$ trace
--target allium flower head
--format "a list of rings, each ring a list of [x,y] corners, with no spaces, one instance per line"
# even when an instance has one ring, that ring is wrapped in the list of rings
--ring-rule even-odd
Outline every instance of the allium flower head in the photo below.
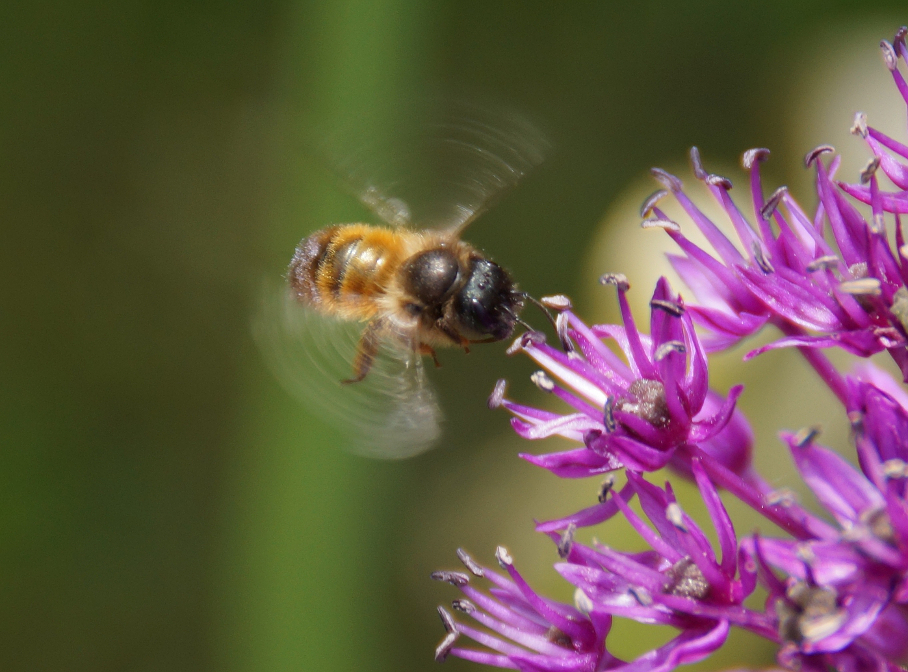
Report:
[[[732,184],[727,178],[705,172],[696,147],[690,152],[695,177],[704,183],[729,220],[738,239],[738,246],[691,201],[679,179],[657,168],[652,171],[665,188],[644,203],[645,228],[664,228],[685,254],[668,256],[677,272],[692,290],[699,304],[690,308],[696,323],[712,332],[704,342],[709,351],[729,347],[771,322],[784,333],[782,340],[753,352],[752,356],[773,347],[794,346],[820,348],[836,346],[863,357],[888,349],[908,380],[908,288],[908,269],[904,255],[892,251],[886,236],[883,212],[908,212],[908,167],[892,155],[908,159],[908,148],[868,126],[863,115],[858,115],[853,131],[865,138],[876,156],[861,175],[867,186],[840,184],[833,179],[840,160],[835,158],[827,168],[820,157],[834,149],[824,145],[806,154],[806,164],[815,168],[818,206],[810,216],[783,187],[765,196],[759,166],[770,155],[767,149],[754,149],[744,153],[743,164],[750,172],[750,201],[746,210],[753,215],[752,225],[730,195]],[[713,247],[713,255],[686,239],[680,226],[659,209],[658,202],[670,193]],[[894,45],[883,42],[884,58],[904,99],[908,88],[897,67],[899,56],[905,57],[905,34],[901,30]],[[880,167],[901,191],[889,194],[880,192],[876,172]],[[869,223],[848,200],[846,192],[873,206]],[[907,251],[899,219],[896,215],[896,243],[899,250]]]
[[[875,186],[868,186],[849,184],[840,184],[843,190],[866,204],[876,204],[880,210],[895,213],[908,213],[908,147],[869,125],[865,113],[858,113],[851,131],[864,139],[874,156],[876,163],[897,189],[895,192],[873,194]],[[880,44],[885,65],[889,70],[896,86],[906,105],[908,105],[908,84],[899,69],[899,59],[908,61],[908,48],[906,48],[906,29],[902,28],[897,33],[893,42],[884,41]]]
[[[561,533],[551,532],[563,560],[554,567],[576,590],[574,607],[543,599],[525,583],[504,548],[495,553],[508,578],[478,565],[461,550],[457,553],[473,575],[491,580],[493,587],[489,596],[472,587],[469,575],[458,572],[435,572],[433,578],[455,584],[468,598],[453,601],[453,608],[485,627],[484,631],[455,621],[443,608],[440,612],[448,634],[438,649],[437,656],[454,655],[486,664],[528,670],[667,670],[703,659],[723,644],[733,621],[770,633],[773,625],[760,614],[741,607],[756,585],[755,565],[738,551],[734,529],[721,501],[696,459],[691,466],[718,535],[722,559],[717,557],[705,534],[678,504],[669,485],[663,490],[649,483],[636,473],[628,472],[628,490],[612,494],[611,501],[653,549],[642,553],[624,553],[599,543],[588,546],[575,542],[573,524]],[[604,644],[614,616],[675,627],[679,634],[663,645],[632,662],[623,662],[607,652]],[[492,652],[455,647],[461,634]],[[650,525],[630,509],[630,499],[637,495]]]
[[[448,634],[437,651],[500,667],[551,672],[558,670],[660,672],[703,659],[723,644],[733,626],[777,644],[777,659],[782,668],[804,672],[904,672],[908,667],[908,391],[887,373],[867,363],[846,377],[833,366],[821,349],[834,345],[862,358],[886,350],[908,379],[908,251],[898,215],[908,211],[908,148],[874,129],[859,115],[855,128],[875,155],[858,186],[835,181],[839,158],[826,162],[827,146],[808,153],[807,164],[815,170],[818,206],[810,216],[782,188],[765,198],[759,168],[769,152],[753,149],[743,156],[750,175],[750,222],[730,197],[731,182],[705,172],[695,149],[692,153],[694,171],[722,208],[739,239],[733,243],[688,197],[679,179],[660,170],[653,171],[666,188],[644,203],[645,226],[663,228],[683,251],[670,260],[698,301],[688,307],[661,278],[651,301],[651,333],[639,331],[626,301],[627,280],[621,275],[603,275],[602,283],[616,286],[623,325],[588,325],[576,316],[567,297],[551,297],[543,302],[557,311],[558,349],[535,332],[522,335],[509,352],[524,352],[542,368],[531,379],[569,408],[567,413],[535,408],[505,398],[501,380],[489,403],[507,408],[518,436],[535,440],[558,435],[582,444],[574,450],[522,457],[562,477],[577,478],[625,469],[626,484],[618,488],[611,472],[602,483],[597,504],[536,526],[555,542],[560,559],[554,569],[576,589],[573,607],[544,599],[527,585],[502,549],[497,555],[505,577],[460,556],[470,571],[493,582],[489,595],[473,588],[466,573],[437,573],[466,593],[453,607],[482,626],[463,625],[441,610]],[[849,421],[856,458],[851,461],[817,442],[818,428],[780,434],[800,477],[822,510],[816,513],[798,503],[796,495],[760,475],[751,462],[752,435],[736,404],[742,387],[733,387],[725,399],[709,389],[707,350],[734,344],[768,324],[779,328],[783,338],[747,356],[775,347],[795,346],[836,396]],[[678,632],[670,641],[626,663],[605,648],[613,617],[670,626]],[[666,466],[695,483],[716,531],[717,547],[679,505],[670,482],[661,488],[647,481],[644,474]],[[606,522],[621,514],[648,549],[628,551],[575,540],[578,529]],[[718,494],[719,487],[760,514],[769,525],[740,539]],[[658,206],[670,194],[710,242],[712,253],[694,245]],[[908,88],[897,62],[908,57],[903,27],[892,44],[883,42],[884,59],[906,104]],[[743,602],[760,584],[767,594],[762,609]],[[876,174],[881,170],[898,191],[883,193]],[[895,222],[895,251],[886,236],[888,214]],[[472,639],[480,649],[458,647],[461,635]],[[852,199],[870,205],[870,217],[863,216]],[[707,331],[702,344],[693,324]],[[636,497],[642,516],[630,505]]]
[[[561,309],[557,322],[567,353],[549,345],[532,331],[517,339],[509,352],[523,351],[545,370],[532,375],[537,386],[564,401],[573,411],[565,414],[533,408],[504,398],[504,382],[500,382],[490,400],[490,406],[503,406],[515,416],[511,422],[518,435],[533,440],[559,435],[584,444],[581,448],[542,456],[522,455],[525,459],[564,477],[585,477],[625,467],[638,471],[651,471],[672,464],[686,471],[692,446],[712,453],[732,470],[743,473],[750,464],[751,433],[742,416],[735,414],[735,402],[743,388],[737,385],[725,399],[709,389],[706,357],[681,298],[673,294],[666,279],[659,280],[651,302],[651,336],[638,331],[625,296],[629,286],[623,276],[605,275],[601,282],[616,286],[624,325],[586,325],[574,314],[568,301],[549,300],[550,305]],[[603,341],[612,340],[624,355],[623,361]]]
[[[462,550],[458,550],[458,555],[470,573],[454,572],[435,572],[431,578],[450,583],[460,589],[466,598],[453,601],[453,608],[479,625],[482,629],[458,622],[444,609],[439,606],[439,613],[448,634],[436,650],[436,660],[442,660],[450,655],[493,666],[537,672],[573,671],[592,672],[612,668],[617,661],[605,650],[605,641],[611,626],[611,617],[607,614],[584,613],[587,601],[581,599],[576,607],[543,598],[533,591],[516,569],[507,550],[500,546],[495,553],[498,563],[508,576],[478,564]],[[471,585],[471,576],[487,579],[493,586],[487,595]],[[478,650],[457,646],[460,636],[468,637],[487,650]]]

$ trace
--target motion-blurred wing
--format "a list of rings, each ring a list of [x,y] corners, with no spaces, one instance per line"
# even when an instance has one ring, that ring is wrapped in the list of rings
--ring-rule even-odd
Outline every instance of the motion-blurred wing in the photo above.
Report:
[[[356,132],[335,133],[319,142],[328,161],[351,191],[363,204],[391,225],[412,225],[422,228],[442,228],[460,232],[543,159],[549,144],[543,133],[530,122],[516,114],[470,105],[445,103],[443,114],[416,112],[403,129],[390,130],[384,138],[363,138]]]
[[[304,308],[282,286],[266,289],[262,311],[254,323],[254,334],[269,366],[285,388],[301,400],[304,405],[332,423],[348,437],[348,450],[371,457],[394,459],[410,457],[431,448],[440,436],[441,413],[433,388],[428,380],[420,357],[410,349],[390,342],[384,344],[368,376],[362,382],[343,385],[341,381],[350,378],[353,372],[352,363],[364,324],[334,319]]]

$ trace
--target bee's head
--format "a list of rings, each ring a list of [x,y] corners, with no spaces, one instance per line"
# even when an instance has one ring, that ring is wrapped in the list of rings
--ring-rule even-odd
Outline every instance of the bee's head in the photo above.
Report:
[[[512,333],[524,300],[522,293],[517,290],[508,273],[499,265],[485,258],[475,256],[470,258],[467,279],[453,297],[453,313],[451,317],[458,333],[470,340],[479,340],[491,337],[495,340],[501,340],[509,337]]]

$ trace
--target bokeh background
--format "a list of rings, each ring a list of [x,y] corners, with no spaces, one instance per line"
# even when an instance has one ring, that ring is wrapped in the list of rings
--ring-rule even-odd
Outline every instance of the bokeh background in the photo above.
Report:
[[[655,188],[645,171],[656,164],[687,176],[686,150],[696,143],[710,168],[742,182],[738,158],[749,147],[770,147],[769,181],[790,186],[812,205],[802,154],[827,141],[847,151],[852,172],[867,156],[846,131],[857,108],[895,134],[905,119],[875,46],[908,19],[902,2],[599,2],[368,1],[86,2],[4,3],[0,10],[0,660],[2,670],[397,670],[435,670],[432,650],[443,634],[433,607],[454,597],[454,589],[428,581],[430,570],[455,565],[454,548],[464,546],[488,563],[498,542],[509,546],[523,572],[546,593],[566,599],[572,594],[551,569],[555,551],[532,532],[532,519],[560,516],[592,501],[599,483],[561,483],[518,460],[517,451],[558,447],[517,445],[503,413],[487,411],[484,400],[498,377],[512,379],[512,395],[542,403],[529,384],[530,362],[505,358],[502,345],[449,354],[435,377],[452,427],[438,450],[405,462],[373,462],[339,451],[340,436],[301,407],[271,378],[250,335],[261,279],[280,276],[299,238],[330,222],[363,220],[369,215],[305,154],[297,138],[322,125],[361,119],[378,133],[386,122],[371,112],[420,93],[488,96],[536,119],[555,143],[551,158],[469,232],[471,241],[495,255],[533,295],[568,292],[590,319],[607,319],[611,295],[592,283],[602,271],[624,271],[644,305],[658,266],[654,238],[636,229],[640,199]],[[734,355],[715,371],[720,389],[745,378],[749,386],[742,404],[757,424],[759,463],[782,470],[773,429],[825,421],[833,443],[847,445],[847,433],[823,391],[808,386],[796,361],[774,353],[760,370],[738,374]],[[702,669],[770,665],[772,653],[744,638]],[[614,652],[631,656],[646,646],[635,631],[619,629]],[[617,544],[620,524],[595,533]],[[446,670],[478,669],[451,659]],[[791,473],[769,472],[783,486]]]

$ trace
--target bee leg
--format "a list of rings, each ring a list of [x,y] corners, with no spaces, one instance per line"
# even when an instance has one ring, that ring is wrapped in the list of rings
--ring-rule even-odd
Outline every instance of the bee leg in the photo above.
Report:
[[[353,364],[354,374],[353,378],[342,380],[341,384],[350,384],[362,381],[367,375],[371,368],[380,345],[380,334],[382,326],[380,321],[374,320],[368,324],[363,333],[358,344]]]
[[[468,341],[462,337],[455,331],[443,320],[436,321],[436,328],[447,336],[456,347],[463,347],[466,353],[469,354]]]
[[[441,364],[437,357],[435,350],[430,346],[421,342],[418,347],[419,353],[423,355],[427,355],[432,358],[436,368],[440,368]]]

